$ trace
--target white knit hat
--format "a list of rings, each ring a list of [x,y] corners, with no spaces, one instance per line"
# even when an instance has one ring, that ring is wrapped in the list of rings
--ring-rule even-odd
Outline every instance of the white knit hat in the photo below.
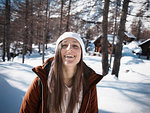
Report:
[[[85,47],[83,42],[79,34],[72,32],[67,32],[63,33],[57,40],[56,45],[56,49],[57,51],[58,44],[63,40],[67,38],[74,38],[75,39],[80,43],[82,50],[83,55],[85,55],[86,51],[85,53]]]

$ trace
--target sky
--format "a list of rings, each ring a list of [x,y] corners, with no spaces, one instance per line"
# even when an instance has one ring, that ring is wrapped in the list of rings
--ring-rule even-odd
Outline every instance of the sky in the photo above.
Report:
[[[149,113],[150,109],[150,74],[150,70],[149,68],[150,64],[150,60],[145,60],[147,59],[143,57],[139,58],[134,54],[133,55],[132,50],[138,50],[136,41],[131,43],[123,47],[123,55],[121,59],[121,64],[120,69],[119,76],[118,80],[116,77],[111,75],[111,71],[112,69],[111,68],[109,72],[97,85],[98,105],[99,111],[101,113]],[[24,64],[20,63],[22,62],[21,56],[15,57],[13,61],[9,61],[5,62],[0,61],[0,112],[3,113],[19,113],[20,106],[25,93],[35,77],[36,77],[36,74],[32,72],[32,68],[39,65],[42,65],[42,56],[37,53],[37,46],[34,46],[33,54],[29,56],[27,55],[25,59],[25,63]],[[84,58],[85,63],[90,67],[100,74],[102,73],[102,71],[101,56],[91,56],[87,54]],[[55,43],[48,45],[48,49],[46,52],[46,59],[50,58],[50,57],[54,56],[55,44]]]

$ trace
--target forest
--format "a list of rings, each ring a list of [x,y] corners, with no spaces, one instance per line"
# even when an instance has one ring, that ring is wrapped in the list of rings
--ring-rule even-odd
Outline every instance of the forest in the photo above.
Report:
[[[89,39],[87,40],[92,40],[96,37],[102,34],[102,53],[103,75],[106,75],[108,73],[109,65],[108,61],[107,40],[107,34],[111,34],[117,36],[118,40],[116,45],[116,49],[113,69],[112,74],[118,75],[119,68],[120,64],[120,60],[122,55],[123,35],[125,31],[130,32],[136,36],[137,41],[146,39],[150,38],[150,33],[149,24],[147,27],[145,23],[150,21],[149,11],[150,7],[150,0],[90,0],[0,0],[0,41],[1,55],[2,61],[10,60],[11,56],[16,56],[20,54],[22,55],[22,64],[25,60],[25,56],[27,53],[32,54],[32,48],[33,44],[38,45],[39,54],[41,54],[43,63],[45,59],[44,57],[45,49],[47,49],[47,44],[56,41],[60,34],[66,31],[73,31],[81,34],[82,38]],[[139,3],[141,7],[138,11],[134,12],[131,10],[135,9]],[[132,17],[132,19],[128,17]]]

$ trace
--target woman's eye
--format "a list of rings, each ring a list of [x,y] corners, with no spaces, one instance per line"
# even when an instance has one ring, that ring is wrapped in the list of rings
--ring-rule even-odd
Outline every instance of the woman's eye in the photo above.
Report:
[[[66,44],[62,44],[62,48],[65,49],[69,46]]]
[[[77,45],[73,45],[71,46],[75,49],[78,49],[80,47]]]

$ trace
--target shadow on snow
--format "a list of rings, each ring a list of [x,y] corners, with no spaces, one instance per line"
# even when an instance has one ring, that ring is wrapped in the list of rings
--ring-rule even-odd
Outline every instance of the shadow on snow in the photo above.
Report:
[[[0,112],[3,113],[18,113],[20,108],[20,106],[22,102],[23,97],[25,94],[26,93],[18,89],[13,87],[3,78],[4,76],[0,74]]]

